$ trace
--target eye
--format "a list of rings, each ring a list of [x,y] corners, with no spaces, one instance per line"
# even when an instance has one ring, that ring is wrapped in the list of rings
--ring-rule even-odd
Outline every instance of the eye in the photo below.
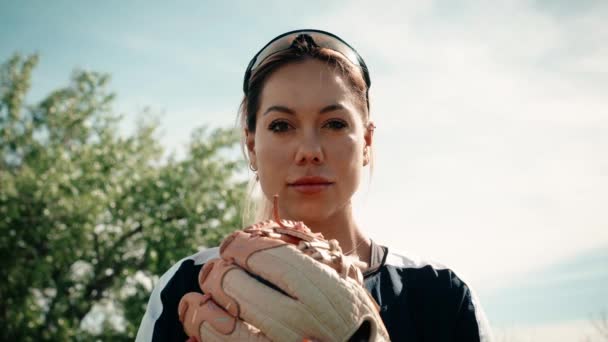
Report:
[[[283,133],[288,131],[291,127],[291,126],[288,122],[281,120],[275,120],[269,124],[268,129],[273,132],[278,133]]]
[[[345,121],[336,119],[332,119],[325,123],[324,127],[326,127],[332,130],[337,130],[335,131],[341,130],[349,126],[347,124]]]

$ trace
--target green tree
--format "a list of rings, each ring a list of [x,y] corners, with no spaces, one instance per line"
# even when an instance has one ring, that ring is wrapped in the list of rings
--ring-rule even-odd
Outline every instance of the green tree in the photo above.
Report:
[[[157,122],[142,121],[132,136],[119,135],[120,117],[112,113],[113,95],[107,91],[109,76],[100,73],[75,71],[69,85],[54,91],[36,105],[24,104],[38,57],[15,55],[0,67],[0,277],[0,341],[54,340],[133,340],[151,290],[150,283],[177,261],[205,246],[217,245],[226,234],[241,224],[239,212],[245,186],[235,176],[244,163],[229,156],[239,138],[233,130],[223,129],[210,130],[203,128],[194,131],[185,158],[177,160],[165,154],[157,139]],[[104,305],[112,305],[108,314],[95,315]],[[100,333],[86,327],[86,321],[103,329]]]

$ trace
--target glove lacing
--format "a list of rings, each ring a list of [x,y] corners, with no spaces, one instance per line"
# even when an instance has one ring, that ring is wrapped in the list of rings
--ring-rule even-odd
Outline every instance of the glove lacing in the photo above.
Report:
[[[278,195],[274,195],[273,216],[274,220],[270,219],[257,223],[246,228],[243,230],[254,236],[260,236],[280,239],[282,234],[291,236],[299,240],[297,247],[298,249],[314,259],[335,269],[343,279],[350,277],[357,281],[360,285],[364,282],[361,270],[367,267],[366,263],[362,261],[356,256],[348,256],[344,254],[337,240],[333,239],[326,241],[321,233],[313,233],[303,222],[299,221],[284,220],[280,218],[278,208]]]

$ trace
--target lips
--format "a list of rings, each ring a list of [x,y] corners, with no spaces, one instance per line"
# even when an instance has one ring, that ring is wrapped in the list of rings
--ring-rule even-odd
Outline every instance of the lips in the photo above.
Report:
[[[288,183],[289,187],[301,193],[306,194],[314,194],[323,191],[328,188],[335,183],[323,177],[317,176],[306,176],[301,178],[300,178],[293,182]]]

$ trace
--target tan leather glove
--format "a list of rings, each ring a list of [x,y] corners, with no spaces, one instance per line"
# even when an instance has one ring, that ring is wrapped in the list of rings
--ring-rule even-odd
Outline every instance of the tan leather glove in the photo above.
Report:
[[[205,294],[187,293],[179,303],[179,316],[186,333],[193,339],[200,341],[348,341],[389,341],[389,336],[380,317],[377,304],[362,285],[363,279],[360,268],[366,265],[354,257],[344,256],[336,240],[325,241],[321,234],[314,234],[302,223],[278,219],[275,201],[275,220],[267,220],[233,233],[224,240],[220,247],[220,258],[214,259],[205,264],[199,275],[199,285]]]

